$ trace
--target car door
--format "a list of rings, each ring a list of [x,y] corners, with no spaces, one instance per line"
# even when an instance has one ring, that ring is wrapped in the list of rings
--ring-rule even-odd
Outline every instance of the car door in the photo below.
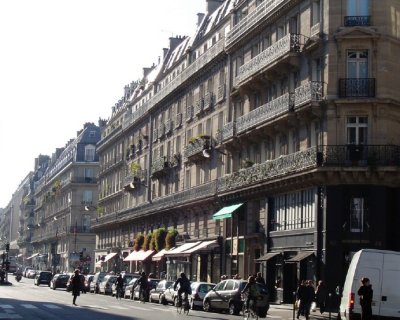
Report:
[[[217,284],[215,288],[209,292],[209,298],[210,304],[212,308],[221,309],[223,306],[223,300],[224,288],[227,283],[227,281],[226,280]]]
[[[222,297],[222,303],[221,308],[226,309],[230,308],[229,307],[229,303],[233,297],[235,292],[234,290],[235,286],[235,281],[233,280],[228,280],[225,286]]]

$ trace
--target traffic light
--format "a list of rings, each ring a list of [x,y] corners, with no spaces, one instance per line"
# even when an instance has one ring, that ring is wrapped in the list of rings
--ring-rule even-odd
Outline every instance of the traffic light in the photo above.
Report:
[[[10,248],[10,244],[8,243],[6,243],[6,251],[9,252]]]

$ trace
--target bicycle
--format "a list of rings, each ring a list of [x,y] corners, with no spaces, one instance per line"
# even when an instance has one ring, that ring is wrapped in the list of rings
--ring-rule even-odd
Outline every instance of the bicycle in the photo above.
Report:
[[[177,304],[177,313],[179,314],[183,314],[181,313],[188,315],[190,308],[190,306],[187,293],[183,293],[182,300],[182,302]]]

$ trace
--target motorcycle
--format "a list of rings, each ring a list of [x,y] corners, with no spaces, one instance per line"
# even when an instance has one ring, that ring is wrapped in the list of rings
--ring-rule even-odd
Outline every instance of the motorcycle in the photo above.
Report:
[[[22,277],[21,274],[17,274],[15,277],[16,281],[19,282],[20,281]]]

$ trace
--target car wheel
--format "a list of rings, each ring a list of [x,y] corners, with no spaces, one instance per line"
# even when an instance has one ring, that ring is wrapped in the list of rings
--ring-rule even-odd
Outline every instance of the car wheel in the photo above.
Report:
[[[154,301],[151,295],[150,294],[149,301],[150,303],[154,303]]]
[[[159,298],[159,303],[163,305],[166,305],[167,303],[165,299],[164,295],[161,294]]]
[[[206,312],[210,312],[211,310],[211,306],[209,300],[205,300],[203,303],[203,310]]]
[[[232,315],[238,315],[239,313],[239,312],[236,307],[234,303],[232,301],[229,305],[229,314]]]

